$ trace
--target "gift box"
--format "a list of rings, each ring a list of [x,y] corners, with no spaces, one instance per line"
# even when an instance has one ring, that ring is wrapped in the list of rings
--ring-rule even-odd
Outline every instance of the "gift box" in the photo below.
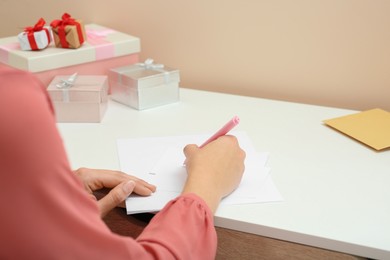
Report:
[[[84,25],[82,20],[72,18],[68,13],[64,13],[61,20],[55,20],[50,23],[52,29],[55,46],[61,48],[68,48],[75,49],[79,48],[83,44],[86,39],[86,35]]]
[[[152,59],[148,59],[143,63],[139,63],[132,65],[115,68],[110,70],[108,76],[111,89],[111,98],[114,100],[139,110],[151,108],[179,101],[179,80],[180,82],[179,70],[167,67],[161,64],[154,64]]]
[[[32,27],[26,27],[23,32],[19,33],[17,37],[20,45],[21,50],[27,51],[32,50],[40,50],[44,49],[50,44],[51,40],[51,32],[50,27],[45,27],[45,20],[41,17],[36,24]]]
[[[97,76],[83,75],[78,77],[73,76],[74,81],[70,81],[71,76],[56,76],[52,81],[47,88],[50,97],[54,107],[57,122],[71,122],[75,123],[86,122],[101,122],[107,107],[108,97],[108,80],[107,76]]]
[[[0,38],[0,66],[8,66],[32,72],[47,86],[56,75],[69,75],[77,72],[81,75],[107,75],[109,69],[138,62],[140,49],[140,39],[136,37],[95,24],[87,24],[85,27],[87,37],[87,41],[78,49],[72,49],[56,48],[53,43],[43,50],[38,52],[27,52],[21,50],[17,37]]]

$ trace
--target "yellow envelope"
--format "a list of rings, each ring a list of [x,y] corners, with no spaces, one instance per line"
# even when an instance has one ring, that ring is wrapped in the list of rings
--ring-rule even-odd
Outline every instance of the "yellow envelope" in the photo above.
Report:
[[[379,151],[390,147],[390,113],[381,109],[377,108],[353,114],[332,119],[322,121],[327,125],[359,141]]]

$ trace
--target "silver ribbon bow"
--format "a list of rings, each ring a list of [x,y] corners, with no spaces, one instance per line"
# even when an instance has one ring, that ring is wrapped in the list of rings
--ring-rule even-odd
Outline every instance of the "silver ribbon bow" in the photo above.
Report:
[[[150,58],[146,59],[144,63],[136,63],[136,65],[142,67],[146,69],[155,69],[153,70],[163,69],[164,67],[164,65],[162,64],[154,64],[154,60]]]
[[[63,95],[63,100],[64,102],[68,102],[70,101],[69,92],[69,88],[71,88],[75,83],[77,77],[77,73],[73,73],[68,79],[62,80],[58,83],[56,85],[57,88],[62,89]]]
[[[154,64],[154,60],[150,58],[147,58],[144,63],[138,63],[134,64],[136,65],[147,70],[153,70],[158,71],[164,74],[164,80],[165,84],[168,84],[170,81],[170,74],[168,71],[164,70],[164,65],[162,64]]]

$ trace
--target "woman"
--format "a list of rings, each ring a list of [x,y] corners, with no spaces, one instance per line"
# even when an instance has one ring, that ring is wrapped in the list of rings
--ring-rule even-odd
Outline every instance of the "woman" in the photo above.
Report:
[[[0,200],[3,212],[0,224],[1,241],[0,259],[144,259],[214,259],[216,252],[217,240],[213,222],[213,216],[222,198],[234,190],[238,185],[243,174],[245,153],[241,150],[235,136],[224,136],[212,142],[201,149],[192,144],[184,148],[188,176],[181,195],[167,204],[152,220],[138,238],[123,237],[111,232],[100,217],[124,200],[132,192],[145,196],[155,191],[155,186],[137,178],[117,171],[85,169],[71,170],[55,121],[52,105],[44,88],[30,73],[12,69],[0,69],[0,145],[1,195]],[[111,192],[97,202],[92,196],[92,192],[104,187],[111,188]]]

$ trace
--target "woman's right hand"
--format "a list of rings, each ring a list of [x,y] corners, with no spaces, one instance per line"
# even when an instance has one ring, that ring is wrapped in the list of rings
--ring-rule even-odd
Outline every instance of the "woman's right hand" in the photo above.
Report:
[[[201,148],[193,144],[187,145],[184,149],[184,153],[186,157],[186,167],[188,176],[182,194],[189,193],[193,193],[201,197],[208,205],[214,214],[222,198],[229,194],[238,187],[244,172],[244,162],[246,154],[239,146],[237,139],[233,136],[225,135]]]

